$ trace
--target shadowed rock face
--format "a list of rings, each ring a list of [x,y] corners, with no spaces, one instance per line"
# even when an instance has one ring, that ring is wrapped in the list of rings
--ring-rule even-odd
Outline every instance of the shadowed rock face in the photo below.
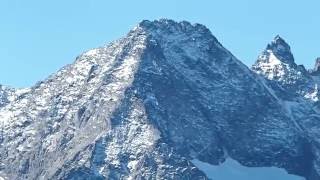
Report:
[[[284,39],[282,39],[278,34],[269,45],[268,43],[266,50],[272,51],[275,55],[275,56],[279,58],[280,61],[290,64],[294,65],[294,58],[291,52],[291,48],[290,47]]]
[[[143,21],[123,38],[103,47],[91,50],[79,56],[74,63],[63,68],[55,74],[33,86],[24,96],[11,102],[0,109],[0,117],[3,139],[0,148],[1,155],[0,176],[16,179],[191,179],[208,179],[191,161],[196,158],[216,166],[230,157],[249,167],[273,166],[286,169],[290,173],[306,177],[310,180],[319,179],[318,113],[312,108],[312,104],[293,93],[286,94],[280,85],[271,83],[250,70],[221,45],[205,26],[186,22],[175,22],[171,20],[158,21]],[[281,56],[288,47],[283,45],[277,53]],[[282,43],[279,37],[274,44]]]

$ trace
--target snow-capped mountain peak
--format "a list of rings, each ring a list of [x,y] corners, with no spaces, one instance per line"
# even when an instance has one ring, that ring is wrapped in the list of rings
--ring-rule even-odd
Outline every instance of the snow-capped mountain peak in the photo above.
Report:
[[[293,84],[300,83],[306,79],[308,75],[303,65],[297,65],[294,60],[294,58],[289,45],[284,39],[277,35],[267,46],[265,50],[261,53],[256,61],[252,67],[253,71],[264,76],[270,80],[275,80],[280,82],[284,84]]]

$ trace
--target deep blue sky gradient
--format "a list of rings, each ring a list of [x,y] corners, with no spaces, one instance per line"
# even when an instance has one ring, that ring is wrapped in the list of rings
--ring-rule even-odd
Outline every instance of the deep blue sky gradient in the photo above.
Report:
[[[297,0],[270,0],[266,1],[248,0],[165,0],[158,1],[142,0],[119,0],[113,1],[99,0],[0,0],[0,83],[17,87],[25,87],[29,86],[53,73],[66,64],[72,63],[77,55],[86,50],[103,45],[124,35],[139,22],[144,19],[170,18],[178,21],[183,20],[205,24],[226,48],[246,64],[251,65],[261,51],[275,35],[280,34],[291,46],[297,63],[304,64],[310,68],[313,64],[316,57],[320,55],[320,11],[320,0],[314,0],[303,1]]]

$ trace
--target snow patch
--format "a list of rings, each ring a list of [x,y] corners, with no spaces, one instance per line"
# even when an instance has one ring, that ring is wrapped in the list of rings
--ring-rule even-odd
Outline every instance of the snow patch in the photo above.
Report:
[[[234,179],[241,180],[305,180],[305,178],[293,175],[288,174],[285,170],[279,168],[271,167],[246,167],[242,165],[236,161],[232,159],[228,158],[224,163],[218,166],[211,165],[207,163],[201,161],[197,159],[192,160],[192,163],[198,168],[206,174],[208,178],[215,180],[236,180]]]
[[[306,93],[304,97],[307,99],[308,99],[314,102],[318,102],[319,100],[319,96],[318,92],[319,94],[318,86],[316,83],[313,91],[314,92]]]
[[[90,50],[85,53],[84,54],[84,55],[89,56],[93,56],[97,54],[98,54],[98,49],[94,49]]]

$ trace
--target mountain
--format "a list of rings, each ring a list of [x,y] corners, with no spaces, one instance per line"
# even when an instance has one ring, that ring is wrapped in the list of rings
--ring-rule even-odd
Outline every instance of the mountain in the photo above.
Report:
[[[278,35],[274,39],[271,43],[267,45],[266,49],[262,52],[255,64],[252,67],[253,71],[257,72],[258,74],[262,74],[270,80],[278,81],[282,84],[289,86],[293,84],[295,85],[303,83],[309,78],[307,74],[308,74],[306,70],[303,65],[297,65],[295,62],[289,45]]]
[[[267,83],[274,91],[288,109],[289,112],[295,120],[307,137],[312,145],[315,147],[313,156],[318,159],[318,148],[319,141],[317,137],[319,137],[319,125],[318,121],[320,104],[319,106],[319,92],[318,87],[320,83],[320,74],[318,73],[319,59],[316,60],[315,67],[311,70],[306,70],[303,65],[297,65],[295,62],[289,46],[280,36],[276,36],[275,38],[260,55],[255,63],[252,67],[252,71],[263,77],[268,81]],[[313,164],[315,169],[319,169],[319,162],[316,160]],[[310,179],[319,179],[313,177]]]
[[[265,78],[274,82],[280,86],[285,89],[286,93],[294,93],[299,95],[297,96],[302,96],[310,101],[314,101],[316,106],[319,100],[318,89],[318,85],[320,82],[320,76],[318,68],[320,63],[320,59],[319,58],[316,60],[314,69],[307,71],[303,65],[298,65],[296,64],[289,45],[280,36],[276,36],[272,42],[268,44],[265,50],[261,54],[255,63],[252,67],[253,71],[265,77]]]
[[[208,179],[206,173],[194,164],[195,160],[214,165],[219,165],[230,158],[247,167],[278,167],[292,174],[304,177],[308,180],[316,180],[320,178],[319,114],[313,103],[294,91],[289,92],[292,82],[301,85],[313,76],[295,64],[290,49],[280,37],[276,38],[267,48],[252,71],[222,46],[205,26],[184,21],[180,22],[163,19],[154,21],[142,21],[124,37],[105,46],[88,51],[77,57],[74,63],[66,66],[45,80],[30,88],[17,98],[0,108],[1,145],[0,150],[0,176],[4,179]],[[277,73],[271,79],[269,67],[280,71],[286,68],[285,74]],[[276,58],[278,66],[269,66]]]

